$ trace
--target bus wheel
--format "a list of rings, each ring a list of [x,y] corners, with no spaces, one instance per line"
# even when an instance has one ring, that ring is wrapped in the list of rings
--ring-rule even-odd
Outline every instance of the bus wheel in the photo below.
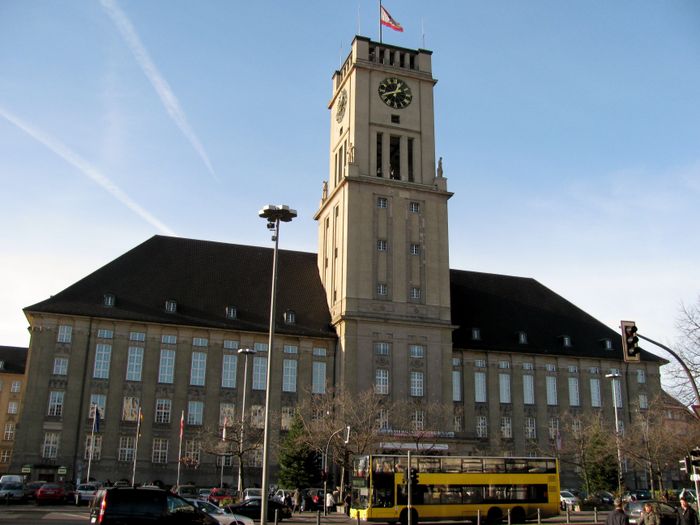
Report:
[[[524,509],[521,507],[516,507],[511,510],[511,523],[516,524],[524,524],[526,521],[526,515]]]
[[[502,522],[503,517],[503,513],[501,509],[497,507],[491,507],[488,511],[486,518],[486,524],[491,525]]]
[[[408,509],[404,509],[400,514],[399,521],[401,525],[408,525]],[[418,521],[418,514],[415,509],[411,509],[411,525],[417,525]]]

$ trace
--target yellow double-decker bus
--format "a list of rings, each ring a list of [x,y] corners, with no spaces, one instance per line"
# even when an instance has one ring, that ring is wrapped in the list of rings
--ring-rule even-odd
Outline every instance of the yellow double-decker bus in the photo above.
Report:
[[[495,523],[505,520],[510,513],[511,523],[523,523],[528,519],[551,517],[559,514],[559,476],[557,460],[553,458],[452,456],[411,456],[409,468],[407,455],[369,455],[355,458],[353,464],[351,517],[369,521],[407,524],[410,511],[412,525],[419,521],[464,520],[476,521],[478,515],[482,522]]]

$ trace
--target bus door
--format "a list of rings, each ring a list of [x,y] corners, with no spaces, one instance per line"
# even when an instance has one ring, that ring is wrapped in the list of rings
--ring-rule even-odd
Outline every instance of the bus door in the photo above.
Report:
[[[377,508],[389,508],[394,506],[395,498],[395,476],[393,472],[373,472],[372,477],[372,492],[371,497],[372,499],[371,506]]]

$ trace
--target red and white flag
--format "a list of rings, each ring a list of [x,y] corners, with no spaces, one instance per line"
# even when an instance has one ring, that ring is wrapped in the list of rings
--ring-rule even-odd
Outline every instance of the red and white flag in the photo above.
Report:
[[[180,426],[180,436],[179,434],[180,439],[182,439],[184,431],[184,426],[185,422],[184,415],[184,410],[183,410],[181,415]]]
[[[403,28],[389,13],[383,6],[380,6],[380,20],[381,24],[399,32],[404,32]]]
[[[226,441],[227,428],[228,424],[228,418],[229,417],[225,416],[224,421],[222,435],[222,441]]]

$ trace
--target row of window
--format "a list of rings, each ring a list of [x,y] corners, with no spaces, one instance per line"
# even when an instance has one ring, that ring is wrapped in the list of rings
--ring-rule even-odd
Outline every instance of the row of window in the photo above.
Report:
[[[386,252],[389,248],[388,241],[385,239],[378,239],[376,242],[377,251],[382,252]],[[414,243],[409,243],[409,254],[417,256],[421,254],[421,249],[420,244]]]
[[[559,426],[559,419],[556,417],[551,417],[548,423],[548,436],[550,440],[556,441],[557,448],[561,448],[561,436]],[[488,438],[489,427],[487,416],[480,415],[475,418],[475,430],[477,438]],[[513,439],[513,431],[512,418],[509,416],[501,416],[499,429],[501,438],[508,439]],[[536,417],[525,417],[524,428],[524,437],[529,440],[533,440],[537,439],[537,426]],[[575,419],[572,423],[572,432],[581,432],[581,422]],[[622,433],[624,432],[622,421],[618,421],[618,431]]]
[[[637,381],[640,385],[646,383],[646,371],[640,368],[635,371]],[[544,366],[545,371],[551,373],[558,373],[557,365],[553,363],[546,363]],[[474,368],[487,368],[487,361],[484,359],[476,359],[474,362]],[[511,362],[506,360],[502,360],[497,363],[498,369],[511,369]],[[576,365],[566,365],[566,371],[570,374],[579,374],[579,367]],[[531,371],[535,369],[534,363],[530,362],[522,362],[522,370]],[[587,372],[591,375],[600,375],[602,370],[598,367],[588,367]],[[453,367],[461,366],[461,358],[453,358]],[[616,368],[611,368],[608,373],[616,375],[620,374],[620,370]]]
[[[21,381],[17,380],[11,382],[10,387],[10,393],[20,393],[21,389]],[[4,387],[3,382],[4,381],[0,380],[0,391],[2,391],[3,387]]]
[[[416,201],[409,201],[408,208],[409,212],[419,214],[421,211],[421,204]],[[389,199],[386,197],[377,197],[376,204],[377,208],[382,209],[388,209]]]
[[[528,337],[526,331],[519,331],[515,333],[519,345],[528,345]],[[561,335],[560,339],[562,347],[566,348],[574,346],[573,345],[571,337],[567,335]],[[482,337],[481,330],[477,327],[473,327],[471,330],[471,337],[473,341],[481,341]],[[612,350],[613,348],[611,339],[605,338],[600,340],[600,342],[606,350]]]

